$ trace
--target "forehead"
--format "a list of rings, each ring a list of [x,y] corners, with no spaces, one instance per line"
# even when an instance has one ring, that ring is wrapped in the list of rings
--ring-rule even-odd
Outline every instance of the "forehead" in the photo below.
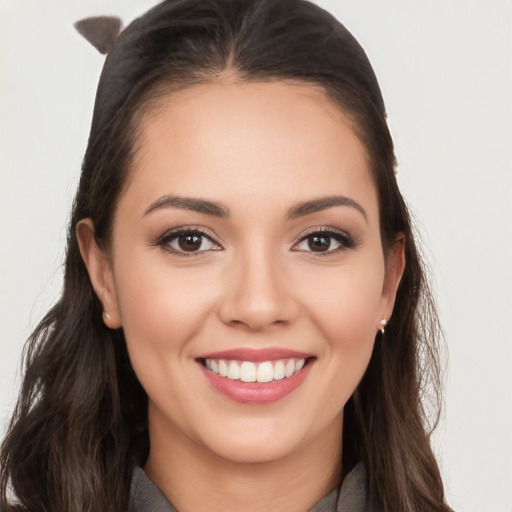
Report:
[[[371,209],[377,205],[375,188],[370,174],[367,152],[353,129],[349,118],[326,95],[319,87],[279,82],[251,83],[232,82],[197,85],[163,97],[143,118],[140,124],[136,156],[128,189],[124,194],[138,196],[131,199],[148,203],[164,193],[211,198],[219,201],[242,200],[254,201],[258,197],[267,204],[275,199],[283,203],[318,196],[353,193]]]

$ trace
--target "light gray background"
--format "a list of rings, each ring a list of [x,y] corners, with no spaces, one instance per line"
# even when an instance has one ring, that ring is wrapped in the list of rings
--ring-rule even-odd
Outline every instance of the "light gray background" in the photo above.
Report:
[[[511,222],[511,135],[511,4],[510,0],[325,0],[318,2],[335,14],[355,35],[369,54],[383,89],[399,162],[399,181],[417,219],[436,280],[440,309],[450,351],[446,390],[446,413],[434,440],[440,458],[450,504],[459,512],[512,512],[512,485]],[[17,393],[19,361],[24,339],[59,294],[66,224],[88,133],[95,88],[104,58],[73,31],[72,23],[82,17],[103,14],[118,14],[127,22],[156,2],[140,0],[1,0],[0,11],[0,427],[4,429]]]

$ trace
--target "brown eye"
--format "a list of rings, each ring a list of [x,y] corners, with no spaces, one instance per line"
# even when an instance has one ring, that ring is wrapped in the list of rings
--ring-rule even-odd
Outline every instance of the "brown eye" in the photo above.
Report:
[[[324,253],[333,254],[342,251],[354,248],[355,244],[354,240],[347,232],[332,228],[324,229],[304,235],[291,249],[295,251],[314,253]]]
[[[198,250],[201,248],[202,242],[203,237],[201,235],[193,234],[182,234],[177,239],[178,245],[181,250],[189,252]]]
[[[316,252],[324,252],[329,250],[331,246],[331,237],[326,235],[320,235],[316,234],[308,237],[307,240],[308,247],[311,251]]]
[[[166,249],[167,251],[179,254],[189,253],[201,253],[213,250],[219,250],[223,249],[207,235],[198,230],[184,230],[182,231],[172,232],[168,233],[161,237],[157,244]]]

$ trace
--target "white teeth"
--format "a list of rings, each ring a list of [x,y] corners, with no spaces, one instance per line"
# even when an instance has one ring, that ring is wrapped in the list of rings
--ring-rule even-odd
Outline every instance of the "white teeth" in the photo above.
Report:
[[[257,373],[256,366],[253,362],[243,361],[240,367],[240,379],[244,382],[252,382],[256,381]]]
[[[228,367],[225,361],[223,360],[219,360],[218,367],[218,374],[223,377],[227,377],[228,375]]]
[[[286,364],[285,369],[285,377],[289,377],[294,374],[295,368],[295,361],[294,359],[290,359]]]
[[[285,376],[285,367],[283,362],[281,361],[277,361],[274,367],[274,372],[273,379],[276,380],[280,380],[284,378]]]
[[[237,362],[233,361],[232,360],[229,364],[227,377],[231,379],[236,380],[240,379],[240,366]]]
[[[306,359],[295,359],[293,358],[274,361],[266,361],[258,363],[247,361],[223,360],[206,359],[204,363],[207,369],[217,374],[222,377],[226,377],[233,380],[240,380],[244,382],[256,382],[265,383],[290,377],[301,370],[305,364]]]
[[[269,382],[273,380],[273,367],[271,361],[267,361],[259,364],[256,377],[258,382]]]

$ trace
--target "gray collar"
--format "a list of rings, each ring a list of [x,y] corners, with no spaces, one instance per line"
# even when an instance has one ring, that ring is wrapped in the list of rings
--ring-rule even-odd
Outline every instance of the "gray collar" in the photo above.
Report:
[[[368,488],[366,472],[363,464],[359,463],[345,478],[340,488],[334,490],[326,496],[309,510],[309,512],[371,512],[374,508],[369,508],[368,497]],[[176,510],[158,488],[148,477],[141,467],[135,467],[131,487],[131,497],[135,512],[177,512]]]

